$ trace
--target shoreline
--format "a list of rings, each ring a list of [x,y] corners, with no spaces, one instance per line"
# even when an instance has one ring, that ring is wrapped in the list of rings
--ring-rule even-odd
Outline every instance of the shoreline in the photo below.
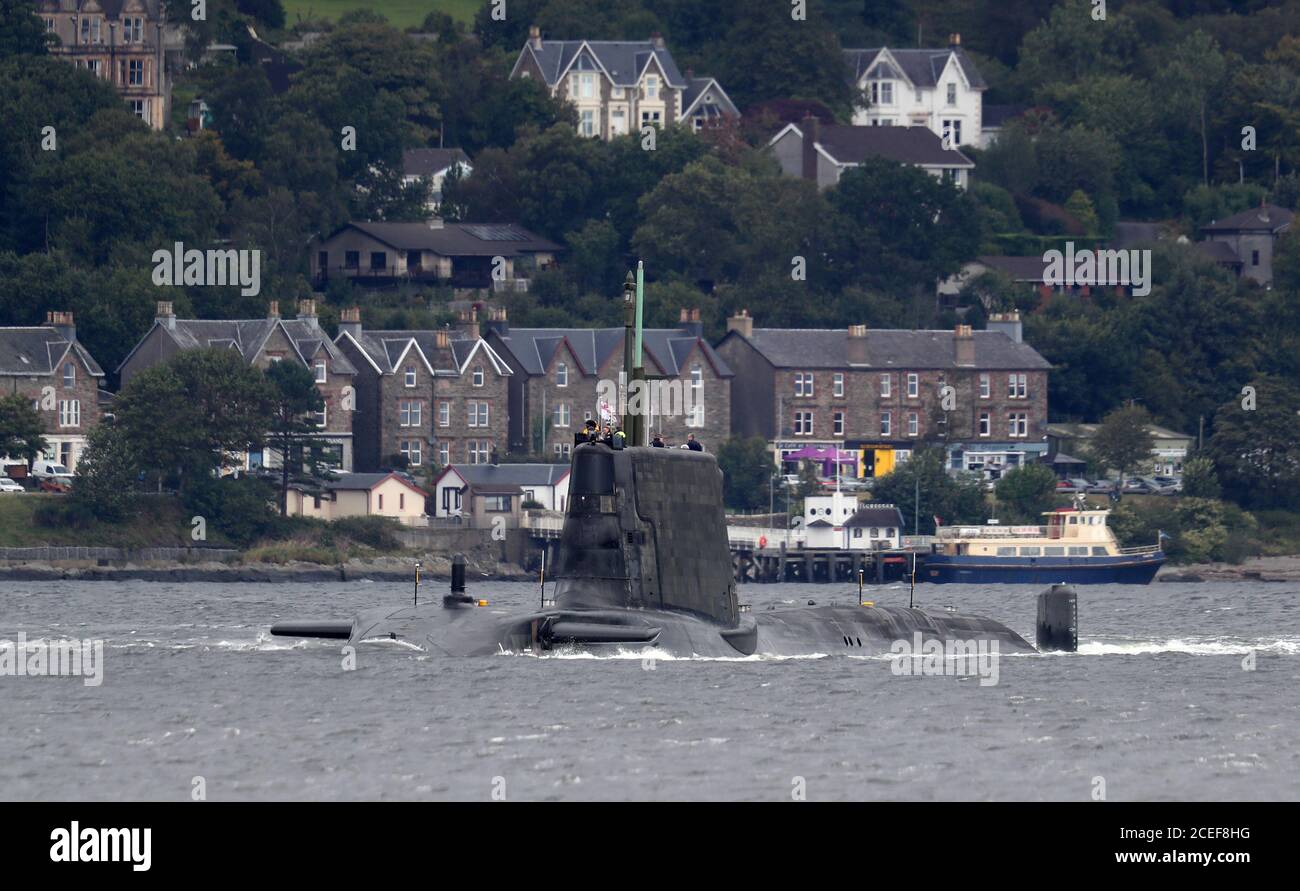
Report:
[[[449,581],[451,561],[448,556],[420,554],[401,557],[383,557],[365,561],[354,560],[332,565],[298,562],[283,564],[262,563],[236,564],[216,561],[194,562],[165,561],[101,565],[94,561],[11,561],[0,564],[0,581],[109,581],[287,583],[378,581],[414,581],[416,559],[422,563],[421,580]],[[1274,557],[1255,557],[1238,564],[1219,563],[1191,564],[1162,568],[1154,583],[1189,583],[1223,581],[1300,582],[1300,555]],[[532,581],[537,576],[512,563],[479,559],[469,554],[467,568],[470,577],[484,581]]]

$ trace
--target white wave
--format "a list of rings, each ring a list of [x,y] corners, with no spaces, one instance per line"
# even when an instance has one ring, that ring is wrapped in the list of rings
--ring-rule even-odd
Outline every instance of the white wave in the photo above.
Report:
[[[1244,655],[1251,652],[1279,655],[1295,655],[1300,653],[1300,640],[1294,639],[1259,640],[1251,642],[1218,638],[1182,639],[1135,641],[1116,643],[1096,641],[1080,642],[1078,653],[1085,655],[1143,655],[1167,653],[1175,653],[1187,655]]]

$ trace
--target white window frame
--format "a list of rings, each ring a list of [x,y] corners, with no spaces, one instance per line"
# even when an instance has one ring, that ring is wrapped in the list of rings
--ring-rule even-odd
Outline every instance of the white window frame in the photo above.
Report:
[[[71,389],[75,387],[76,383],[76,368],[75,364],[71,362],[67,362],[64,366],[63,371],[63,386],[67,389]]]
[[[987,373],[981,373],[979,377],[980,399],[987,399],[991,398],[991,386],[990,375]]]
[[[833,396],[838,397],[844,396],[844,377],[843,373],[835,373],[833,376]]]
[[[841,436],[844,434],[844,423],[845,417],[843,411],[833,413],[833,427],[834,435]]]
[[[314,413],[316,420],[316,427],[322,429],[327,427],[328,423],[328,406],[326,403],[320,412]]]
[[[568,371],[566,363],[561,362],[556,365],[556,386],[562,388],[568,386]]]
[[[907,416],[908,432],[908,437],[914,437],[919,436],[919,417],[917,412],[909,412]]]
[[[59,426],[63,428],[81,427],[80,414],[80,400],[61,400],[59,404]]]
[[[982,437],[987,437],[991,435],[991,418],[989,412],[981,412],[979,415],[979,430],[978,435]]]
[[[883,437],[892,436],[892,411],[883,411],[880,415],[880,435]]]
[[[892,390],[892,375],[889,373],[883,373],[880,377],[880,396],[884,398],[891,398]]]
[[[412,388],[417,386],[417,373],[414,366],[408,366],[405,368],[404,381],[405,387]]]
[[[328,379],[328,372],[327,363],[323,361],[315,363],[315,383],[326,383]]]
[[[570,427],[571,421],[571,415],[569,403],[557,403],[554,410],[554,414],[553,425],[557,428],[566,428]]]
[[[907,398],[912,399],[919,398],[919,374],[915,373],[908,373],[907,378]]]
[[[485,378],[484,371],[482,366],[477,366],[473,369],[472,376],[472,386],[477,387],[482,387],[485,383]]]

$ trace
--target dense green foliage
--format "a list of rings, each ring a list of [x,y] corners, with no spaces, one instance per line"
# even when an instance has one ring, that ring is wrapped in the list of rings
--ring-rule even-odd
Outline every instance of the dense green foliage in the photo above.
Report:
[[[892,503],[901,509],[905,521],[904,530],[906,534],[934,535],[936,517],[942,525],[983,524],[991,515],[985,498],[983,482],[980,478],[965,474],[955,477],[946,472],[943,450],[935,448],[922,448],[913,452],[911,459],[897,466],[893,472],[876,480],[872,493],[874,501]]]
[[[1043,522],[1041,514],[1057,506],[1056,478],[1050,468],[1041,464],[1030,464],[1010,470],[999,479],[995,488],[998,505],[997,518],[1004,523],[1039,525]]]

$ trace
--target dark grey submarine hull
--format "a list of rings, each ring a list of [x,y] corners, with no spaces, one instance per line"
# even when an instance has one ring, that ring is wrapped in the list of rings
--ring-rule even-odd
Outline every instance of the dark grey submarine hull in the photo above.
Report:
[[[713,455],[685,450],[645,448],[613,449],[595,442],[574,448],[568,508],[557,552],[555,607],[532,613],[510,615],[464,596],[463,560],[453,566],[452,594],[438,603],[366,610],[349,622],[304,622],[276,624],[273,635],[345,638],[353,643],[379,639],[403,640],[437,655],[466,656],[575,650],[605,653],[645,650],[683,657],[854,655],[888,654],[897,640],[913,645],[919,633],[922,641],[997,642],[999,653],[1034,652],[1034,647],[1005,625],[984,617],[889,606],[825,605],[747,612],[738,603],[723,512],[722,475]]]

